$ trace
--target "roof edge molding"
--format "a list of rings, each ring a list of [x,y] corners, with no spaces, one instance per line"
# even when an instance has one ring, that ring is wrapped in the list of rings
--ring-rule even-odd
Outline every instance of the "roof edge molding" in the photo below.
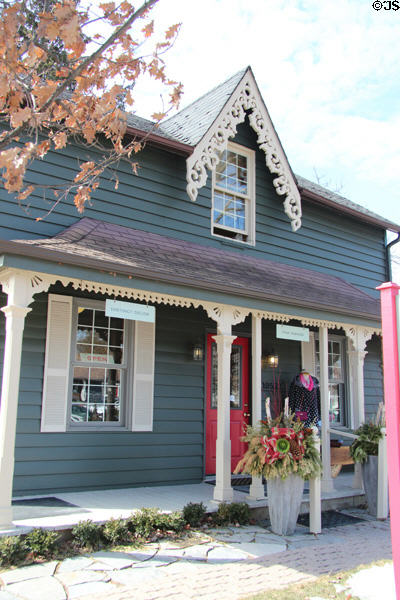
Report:
[[[252,72],[249,68],[212,125],[196,146],[193,153],[187,160],[187,192],[190,198],[195,202],[199,189],[205,185],[208,175],[206,169],[214,170],[219,159],[218,154],[226,149],[228,140],[236,135],[238,125],[245,121],[246,111],[250,111],[249,118],[250,124],[258,137],[257,141],[260,149],[264,151],[266,164],[271,174],[276,175],[273,181],[276,192],[279,196],[286,196],[283,202],[285,211],[291,222],[292,231],[297,231],[301,226],[301,204],[300,193],[281,144],[259,91]]]

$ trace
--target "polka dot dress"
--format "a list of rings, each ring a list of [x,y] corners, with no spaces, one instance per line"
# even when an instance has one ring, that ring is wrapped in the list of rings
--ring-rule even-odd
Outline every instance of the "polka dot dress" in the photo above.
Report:
[[[300,412],[306,411],[308,414],[307,419],[303,421],[306,427],[317,423],[320,419],[320,388],[318,379],[311,376],[313,383],[313,388],[310,390],[302,384],[299,374],[291,382],[289,390],[289,408],[291,412],[302,411]]]

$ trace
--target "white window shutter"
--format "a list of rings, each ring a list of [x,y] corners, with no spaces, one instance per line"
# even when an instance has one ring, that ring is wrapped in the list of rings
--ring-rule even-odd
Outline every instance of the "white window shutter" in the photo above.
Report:
[[[301,342],[302,369],[309,371],[310,375],[316,376],[316,367],[315,344],[315,336],[314,332],[309,332],[309,342]]]
[[[72,297],[52,294],[49,293],[45,361],[42,406],[41,432],[61,432],[66,431],[67,407],[69,386],[72,306]]]
[[[153,425],[153,406],[154,384],[155,333],[155,323],[150,323],[138,321],[135,324],[134,359],[133,387],[132,425],[131,431],[152,431]]]

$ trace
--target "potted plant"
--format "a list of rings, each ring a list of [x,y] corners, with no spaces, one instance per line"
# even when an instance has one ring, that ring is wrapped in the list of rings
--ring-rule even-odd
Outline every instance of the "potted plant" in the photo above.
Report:
[[[294,415],[285,416],[281,415],[275,419],[268,418],[260,422],[257,427],[247,426],[245,436],[241,439],[248,443],[248,449],[236,467],[235,473],[244,472],[253,476],[264,477],[268,482],[268,497],[269,511],[272,531],[280,535],[290,535],[294,533],[300,508],[305,480],[320,476],[322,467],[319,450],[313,428],[304,427],[303,421],[295,420]]]
[[[355,463],[361,463],[363,481],[368,507],[368,511],[372,516],[377,516],[377,499],[378,477],[378,455],[379,441],[383,436],[380,424],[370,422],[361,425],[355,432],[357,436],[350,448],[350,453]]]

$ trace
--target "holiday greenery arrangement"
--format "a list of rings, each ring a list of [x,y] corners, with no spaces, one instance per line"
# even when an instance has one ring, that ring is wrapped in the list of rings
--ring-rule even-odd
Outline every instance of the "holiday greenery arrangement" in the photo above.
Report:
[[[363,463],[367,461],[369,455],[377,456],[378,454],[379,441],[383,436],[381,429],[381,424],[371,423],[363,423],[355,432],[358,437],[352,444],[350,447],[350,453],[354,461],[354,462]]]
[[[235,473],[243,472],[255,476],[262,476],[266,479],[280,478],[285,479],[291,474],[299,475],[304,480],[317,477],[321,474],[322,466],[319,450],[316,446],[313,429],[305,427],[301,420],[296,420],[294,415],[281,415],[277,418],[264,420],[256,427],[247,426],[245,436],[241,439],[248,443],[248,449],[236,467]]]

